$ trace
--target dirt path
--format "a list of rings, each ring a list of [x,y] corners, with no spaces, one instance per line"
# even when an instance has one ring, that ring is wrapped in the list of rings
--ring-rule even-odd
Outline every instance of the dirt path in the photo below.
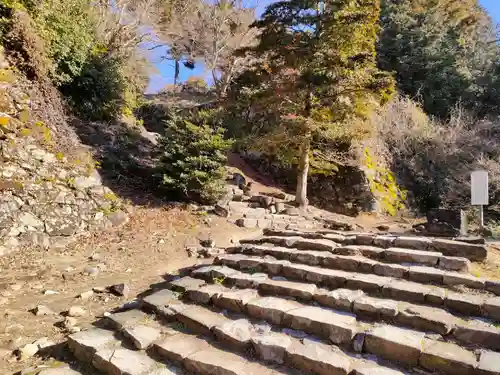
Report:
[[[154,283],[162,281],[162,275],[203,260],[188,257],[185,246],[198,245],[198,240],[210,237],[215,240],[216,245],[229,246],[231,241],[252,235],[251,231],[236,227],[222,218],[200,215],[178,208],[141,208],[131,214],[130,222],[119,229],[90,234],[80,238],[63,252],[52,250],[46,252],[26,250],[0,259],[0,302],[1,306],[0,327],[0,374],[9,374],[43,362],[38,358],[22,361],[8,355],[13,349],[45,336],[55,343],[62,342],[68,332],[60,325],[64,320],[64,313],[73,305],[85,307],[86,315],[77,319],[79,327],[84,328],[90,325],[96,318],[130,300]],[[120,283],[127,283],[131,289],[128,297],[118,297],[108,293],[94,294],[89,300],[82,300],[79,295],[96,287],[104,287]],[[36,316],[30,311],[38,305],[46,305],[56,314],[47,316]],[[83,274],[84,269],[90,266],[101,270],[95,277]],[[48,289],[59,294],[46,295]]]

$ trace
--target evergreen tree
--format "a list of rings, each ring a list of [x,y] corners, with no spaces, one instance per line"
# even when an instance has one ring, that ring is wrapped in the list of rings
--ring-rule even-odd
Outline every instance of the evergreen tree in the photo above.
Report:
[[[423,101],[424,109],[431,114],[444,117],[459,103],[470,109],[481,111],[482,102],[477,99],[483,95],[497,50],[496,44],[491,42],[494,38],[494,26],[484,10],[479,6],[477,0],[383,0],[381,21],[383,30],[378,46],[379,65],[382,69],[396,72],[399,91]]]
[[[259,29],[261,37],[259,44],[250,51],[259,59],[252,70],[241,76],[238,82],[239,88],[236,94],[239,100],[245,96],[251,105],[249,116],[264,118],[258,127],[259,141],[288,162],[297,166],[298,174],[297,178],[296,201],[301,207],[307,205],[307,181],[311,162],[317,168],[327,168],[337,150],[332,147],[331,139],[340,139],[347,134],[356,122],[365,118],[372,109],[390,98],[393,92],[393,79],[376,67],[375,46],[379,29],[380,0],[292,0],[276,2],[267,8],[262,19],[253,25]]]

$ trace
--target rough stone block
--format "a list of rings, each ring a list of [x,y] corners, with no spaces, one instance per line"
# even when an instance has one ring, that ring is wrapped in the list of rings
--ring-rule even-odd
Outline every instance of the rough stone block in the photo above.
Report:
[[[324,259],[323,263],[325,267],[347,271],[351,271],[356,272],[359,266],[359,258],[350,256],[332,255],[332,256]]]
[[[307,264],[312,266],[316,266],[321,264],[332,257],[334,256],[329,253],[330,252],[305,250],[306,251],[297,251],[289,256],[289,261]]]
[[[289,311],[303,307],[300,303],[290,300],[273,297],[263,297],[248,302],[246,306],[247,311],[250,316],[268,321],[278,325],[282,323],[284,315]]]
[[[253,288],[257,287],[260,282],[268,279],[268,275],[263,273],[245,274],[247,273],[241,273],[237,274],[234,274],[226,278],[227,283],[234,286],[238,288]]]
[[[255,247],[254,249],[258,250],[261,254],[255,254],[254,252],[254,255],[269,255],[274,257],[278,259],[287,260],[291,260],[291,257],[296,253],[300,253],[300,252],[294,249],[285,248],[279,247]]]
[[[484,350],[480,354],[477,370],[479,371],[479,375],[496,375],[500,374],[500,353]]]
[[[285,354],[288,348],[292,343],[292,339],[287,336],[271,332],[264,335],[260,335],[252,337],[251,341],[256,353],[258,357],[267,362],[272,362],[280,364],[284,363]]]
[[[391,280],[389,278],[375,275],[367,274],[366,275],[362,274],[354,274],[354,276],[346,281],[346,287],[350,289],[358,289],[366,291],[376,292],[380,292],[383,286]]]
[[[470,272],[471,264],[470,260],[464,257],[440,256],[438,264],[439,268],[447,270],[463,272]]]
[[[455,344],[425,339],[423,346],[422,354],[419,361],[420,366],[431,371],[436,371],[454,375],[468,375],[474,372],[477,361],[474,353],[466,350]]]
[[[397,237],[394,242],[394,246],[398,248],[405,248],[419,250],[426,250],[430,247],[431,241],[429,238],[421,237]]]
[[[498,321],[500,321],[500,297],[492,297],[494,298],[490,298],[485,301],[483,307],[487,315],[492,318]],[[479,300],[476,301],[479,302]]]
[[[251,344],[251,339],[255,334],[253,326],[248,320],[244,319],[240,319],[235,321],[229,321],[219,326],[214,327],[213,331],[218,340],[222,342],[232,350],[245,351],[250,348]]]
[[[437,265],[439,259],[442,255],[441,253],[421,250],[415,250],[399,248],[388,248],[384,253],[384,258],[388,261],[396,263],[415,263],[428,265],[433,266]]]
[[[327,251],[332,252],[339,245],[331,240],[319,239],[304,239],[300,238],[295,241],[293,247],[299,249],[308,250]]]
[[[250,219],[262,219],[265,217],[266,213],[266,209],[264,208],[255,208],[248,210],[244,215],[245,218]]]
[[[356,245],[372,245],[375,237],[375,235],[371,234],[361,234],[354,236],[356,237],[355,242]]]
[[[443,284],[443,279],[444,273],[442,270],[431,267],[419,266],[410,266],[409,269],[409,280],[416,282],[424,283],[428,283]]]
[[[406,375],[409,373],[404,373],[390,368],[381,366],[375,362],[362,360],[358,360],[353,364],[354,368],[350,375]]]
[[[464,285],[474,289],[485,289],[485,281],[471,275],[460,273],[447,272],[443,276],[443,285]]]
[[[179,333],[154,344],[155,351],[161,356],[173,362],[180,363],[191,354],[208,349],[210,346],[207,342],[192,335],[190,335]]]
[[[114,336],[114,332],[98,328],[94,328],[89,330],[78,332],[69,336],[68,339],[68,345],[75,357],[85,362],[90,363],[96,351],[102,348],[110,346],[117,345],[118,343]]]
[[[228,289],[221,285],[217,284],[206,285],[201,287],[197,289],[191,289],[187,291],[187,296],[191,301],[202,304],[209,304],[213,298],[219,294],[228,290]]]
[[[379,263],[374,265],[373,270],[374,273],[381,276],[391,277],[398,278],[407,278],[409,270],[407,266],[403,266],[398,264],[383,263]]]
[[[322,290],[317,291],[314,297],[314,300],[323,305],[332,307],[337,308],[344,311],[352,311],[352,307],[355,300],[360,297],[364,295],[364,292],[359,290],[341,289],[336,289],[331,291],[324,289],[320,289]]]
[[[284,314],[284,320],[286,325],[298,330],[302,330],[314,334],[330,339],[334,344],[345,344],[350,342],[358,330],[355,316],[351,314],[332,310],[327,308],[312,306],[307,306],[289,311]]]
[[[260,266],[263,271],[268,273],[273,276],[275,275],[279,275],[282,271],[284,267],[290,265],[290,262],[285,260],[280,260],[264,259],[261,264]]]
[[[431,288],[427,293],[425,297],[426,302],[435,306],[442,306],[446,297],[448,290],[443,288],[437,287],[431,287]]]
[[[497,295],[500,295],[500,281],[490,280],[486,280],[485,285],[486,290],[487,290]]]
[[[469,259],[473,261],[481,261],[487,258],[487,249],[486,245],[472,244],[467,243],[458,241],[439,239],[435,239],[432,243],[432,247],[437,251],[449,256],[464,257]]]
[[[134,351],[124,348],[119,348],[109,349],[105,348],[97,351],[93,358],[92,363],[95,368],[109,374],[142,375],[157,367],[157,363],[143,352]]]
[[[242,289],[244,290],[230,290],[222,292],[218,294],[213,298],[212,302],[218,307],[223,309],[227,309],[234,312],[245,312],[245,305],[250,301],[259,297],[257,290],[248,289],[250,290]]]
[[[387,284],[383,286],[382,293],[384,296],[399,300],[412,302],[421,303],[425,302],[425,298],[427,293],[431,290],[430,288],[420,284],[406,281],[392,280]]]
[[[369,353],[377,355],[390,360],[395,361],[414,366],[418,364],[420,355],[422,350],[422,344],[425,334],[420,332],[400,328],[391,326],[384,325],[373,328],[366,333],[364,348]]]
[[[167,305],[173,301],[178,300],[176,293],[172,292],[172,290],[164,289],[144,297],[142,301],[145,308],[154,311],[160,311],[164,310]]]
[[[158,329],[149,326],[143,325],[138,325],[126,328],[123,332],[132,342],[135,347],[140,350],[144,350],[148,348],[152,343],[160,337],[161,333]]]
[[[363,256],[376,259],[382,258],[384,253],[385,253],[385,249],[374,246],[362,245],[357,245],[356,247]]]
[[[272,294],[281,295],[289,297],[293,297],[298,298],[304,300],[311,300],[316,292],[317,288],[315,285],[296,282],[272,280],[263,281],[259,285],[259,291],[260,291],[266,294]]]
[[[212,328],[218,325],[221,325],[227,322],[228,319],[223,315],[204,308],[197,306],[191,305],[185,308],[177,314],[176,319],[190,329],[191,331],[210,336]]]
[[[125,311],[116,313],[110,315],[106,318],[110,325],[116,330],[120,330],[146,322],[152,318],[148,315],[140,310],[134,309]]]
[[[459,341],[468,344],[480,345],[480,346],[495,350],[500,350],[500,328],[488,324],[480,320],[475,320],[474,319],[458,324],[453,330],[453,336]]]
[[[406,326],[425,331],[429,331],[436,332],[442,335],[446,335],[450,332],[457,322],[457,318],[445,310],[421,305],[405,305],[404,307],[400,308],[399,313],[396,318],[396,322]]]
[[[375,298],[367,296],[361,296],[354,301],[353,308],[353,312],[361,316],[366,316],[373,319],[381,319],[379,318],[390,320],[394,318],[398,313],[398,304],[396,301],[384,299]]]
[[[341,352],[332,350],[331,346],[316,342],[305,338],[303,342],[295,341],[292,345],[288,347],[286,354],[285,361],[287,365],[304,371],[308,374],[331,375],[345,375],[350,373],[351,365],[351,359]]]
[[[290,279],[299,280],[305,280],[308,273],[315,271],[321,270],[321,269],[306,265],[291,263],[282,266],[282,272],[285,277]]]
[[[446,298],[444,302],[444,306],[458,312],[467,315],[481,316],[481,308],[484,302],[484,297],[470,294],[457,293],[453,292],[448,292]]]
[[[396,238],[397,237],[391,236],[379,235],[374,238],[373,243],[376,247],[377,246],[384,248],[388,248],[392,247]]]
[[[187,276],[169,282],[168,285],[171,290],[182,293],[186,292],[186,290],[191,289],[196,289],[207,284],[204,280],[197,279]]]

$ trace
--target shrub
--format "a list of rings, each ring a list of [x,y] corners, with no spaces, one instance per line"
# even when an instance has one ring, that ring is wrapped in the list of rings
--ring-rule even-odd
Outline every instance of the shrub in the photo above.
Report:
[[[223,138],[224,129],[209,126],[206,120],[199,120],[199,124],[177,118],[166,121],[165,133],[160,142],[160,146],[163,153],[160,162],[159,169],[163,175],[163,181],[166,188],[180,197],[203,202],[214,202],[224,194],[224,185],[226,154],[231,146],[232,142]]]
[[[372,121],[378,132],[378,137],[371,148],[378,159],[385,159],[389,167],[395,174],[399,183],[408,191],[408,198],[414,207],[423,213],[432,208],[443,207],[462,207],[470,205],[470,173],[477,168],[489,170],[491,201],[498,201],[500,189],[500,145],[498,141],[500,129],[499,124],[489,121],[478,121],[459,109],[453,111],[449,120],[441,121],[428,117],[418,104],[407,98],[399,97],[388,104],[383,112],[373,116]]]
[[[110,120],[122,113],[122,109],[125,104],[126,82],[122,72],[121,61],[98,54],[85,64],[80,75],[74,78],[72,82],[66,85],[61,88],[64,93],[69,96],[71,105],[78,114],[83,117],[92,120]]]

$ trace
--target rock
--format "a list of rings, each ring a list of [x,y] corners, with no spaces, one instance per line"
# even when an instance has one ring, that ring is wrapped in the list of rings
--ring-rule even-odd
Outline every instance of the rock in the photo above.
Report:
[[[249,348],[251,343],[250,341],[254,333],[254,329],[252,325],[248,320],[244,319],[240,319],[235,321],[230,321],[214,328],[214,333],[219,341],[223,342],[230,347],[240,351],[244,351]]]
[[[133,343],[136,348],[140,350],[144,350],[148,348],[152,343],[160,337],[161,332],[155,328],[143,325],[137,325],[132,327],[127,328],[123,331],[125,335],[129,337]]]
[[[63,326],[67,329],[74,327],[78,324],[78,322],[76,318],[72,317],[66,317],[64,321],[63,322]]]
[[[363,333],[358,333],[355,337],[353,341],[353,348],[355,352],[360,353],[362,352],[364,344],[365,338],[365,334]]]
[[[214,213],[218,216],[226,218],[229,217],[230,212],[229,211],[228,207],[225,207],[219,204],[216,204],[214,207]]]
[[[282,364],[284,363],[284,359],[287,348],[292,344],[292,340],[289,337],[280,335],[279,334],[269,333],[269,334],[253,337],[251,340],[258,357],[265,361],[276,362],[274,363]]]
[[[237,186],[244,185],[248,184],[247,183],[245,176],[241,173],[236,172],[234,173],[233,174],[233,179],[232,177],[233,183]]]
[[[89,258],[90,260],[95,261],[100,261],[102,260],[102,256],[98,253],[96,253],[94,252]]]
[[[466,375],[472,374],[476,366],[476,355],[472,352],[466,350],[455,344],[436,341],[432,340],[424,339],[422,347],[422,354],[419,360],[420,366],[431,371],[435,371],[449,374]]]
[[[388,225],[382,224],[380,226],[379,224],[376,228],[380,231],[389,231],[390,227]]]
[[[113,227],[118,227],[123,225],[127,223],[129,219],[127,215],[122,211],[117,211],[107,216],[107,218],[111,223]]]
[[[28,358],[32,357],[38,352],[39,348],[36,344],[30,343],[32,344],[28,344],[19,349],[19,356],[20,360],[24,360]]]
[[[240,227],[251,229],[253,229],[257,227],[258,223],[257,219],[247,218],[241,218],[236,221],[236,225]]]
[[[94,277],[98,275],[100,271],[98,267],[97,267],[88,266],[84,268],[83,273],[90,276],[94,276]]]
[[[86,312],[84,308],[80,306],[73,306],[68,310],[67,315],[70,317],[81,317],[86,315]]]
[[[119,296],[129,297],[130,289],[127,283],[122,283],[120,284],[113,285],[109,288],[111,292]]]
[[[204,240],[200,240],[200,245],[206,248],[214,248],[215,246],[215,241],[212,239],[208,239]]]
[[[101,293],[105,293],[107,292],[107,288],[105,287],[93,287],[92,290],[93,292],[101,294]]]
[[[41,316],[56,315],[54,314],[56,313],[46,306],[42,305],[38,305],[33,311],[36,316]]]
[[[45,295],[53,295],[60,294],[57,291],[51,290],[46,290],[42,293]]]
[[[83,300],[85,301],[89,299],[93,296],[94,292],[91,290],[89,291],[88,291],[81,293],[78,297]]]
[[[278,214],[284,211],[285,209],[285,203],[283,202],[275,202],[274,206],[275,208],[277,214],[278,212]]]
[[[480,356],[479,360],[478,369],[481,375],[495,375],[500,374],[500,353],[484,350],[482,350]]]

